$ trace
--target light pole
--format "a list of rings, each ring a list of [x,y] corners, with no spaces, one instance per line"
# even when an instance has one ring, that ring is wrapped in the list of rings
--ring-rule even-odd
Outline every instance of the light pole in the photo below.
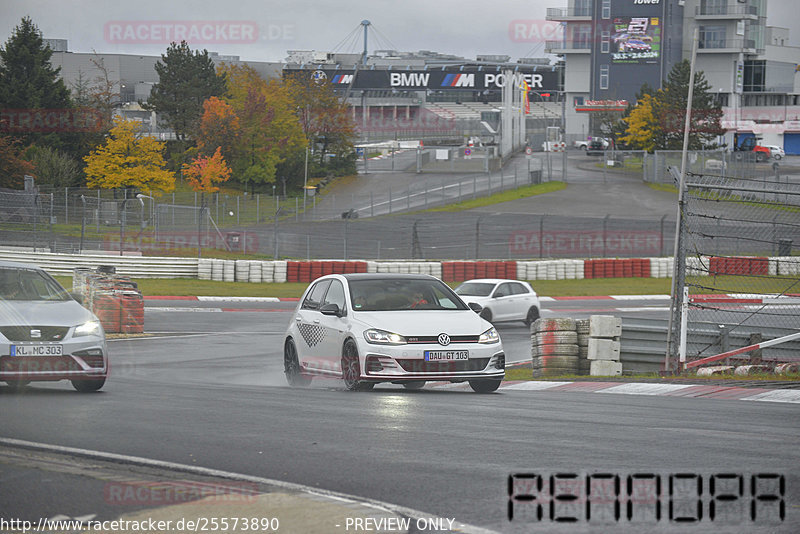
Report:
[[[142,199],[147,198],[151,200],[151,213],[149,219],[155,218],[155,240],[157,243],[159,238],[158,231],[159,221],[157,205],[155,201],[154,197],[140,193],[135,196],[142,202],[142,209],[144,206]],[[144,216],[142,216],[142,224],[144,229]]]

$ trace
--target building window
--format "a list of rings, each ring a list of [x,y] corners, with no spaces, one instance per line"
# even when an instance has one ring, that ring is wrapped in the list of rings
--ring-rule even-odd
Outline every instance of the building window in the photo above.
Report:
[[[701,26],[699,30],[699,37],[698,48],[713,49],[725,48],[726,31],[724,26]]]
[[[572,107],[577,107],[585,105],[584,104],[584,97],[574,97],[574,106]]]
[[[744,62],[744,71],[743,92],[761,92],[765,91],[766,79],[766,65],[764,60],[752,60]]]
[[[728,0],[703,0],[701,3],[699,14],[704,15],[723,15],[727,14],[727,10],[728,8],[727,4]]]
[[[575,16],[592,16],[591,10],[592,4],[592,0],[575,0],[574,7],[575,12]]]
[[[573,49],[587,49],[591,48],[592,32],[592,26],[587,24],[587,25],[582,24],[577,26],[573,29]]]
[[[602,0],[602,5],[601,18],[604,19],[610,19],[611,13],[611,0]]]
[[[604,90],[609,88],[609,65],[600,65],[600,90]]]
[[[601,31],[601,53],[610,53],[610,31]]]

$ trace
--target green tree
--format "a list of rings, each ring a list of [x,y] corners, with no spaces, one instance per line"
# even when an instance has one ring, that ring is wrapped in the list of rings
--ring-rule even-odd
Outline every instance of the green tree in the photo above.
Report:
[[[654,112],[662,126],[656,133],[655,138],[656,149],[669,150],[681,150],[683,146],[684,129],[689,88],[690,63],[687,59],[675,64],[669,74],[662,90],[657,93]],[[726,131],[721,127],[722,110],[702,71],[697,71],[695,75],[688,150],[717,148],[716,139]]]
[[[299,123],[296,107],[283,83],[277,80],[267,82],[254,70],[248,66],[225,65],[220,69],[226,76],[228,87],[228,102],[238,118],[240,135],[231,165],[235,179],[247,187],[251,185],[260,186],[276,183],[277,178],[293,178],[290,176],[276,176],[278,167],[294,153],[302,152],[307,144]]]
[[[159,77],[159,82],[155,84],[148,100],[143,106],[147,110],[155,111],[175,133],[179,140],[184,140],[194,128],[202,115],[204,101],[213,96],[222,96],[226,89],[224,73],[218,75],[213,62],[206,51],[192,51],[184,40],[180,45],[172,43],[156,64],[155,69]]]
[[[52,51],[49,47],[44,45],[42,34],[29,17],[24,17],[0,51],[0,107],[10,110],[57,109],[61,110],[72,107],[69,91],[59,76],[60,68],[53,68],[50,62]],[[12,126],[6,130],[27,146],[34,142],[57,146],[63,144],[62,136],[58,133],[38,131],[34,128],[16,128]]]
[[[153,138],[142,134],[140,125],[135,121],[117,118],[105,144],[97,148],[85,158],[87,183],[88,187],[109,189],[124,188],[161,192],[173,191],[175,179],[173,174],[165,169],[166,162],[163,156],[164,143]]]
[[[35,174],[37,183],[51,185],[58,188],[78,186],[82,185],[83,181],[81,166],[74,158],[58,150],[48,147],[34,147],[31,149],[32,155],[32,162],[35,167]]]
[[[300,123],[309,145],[313,148],[318,162],[323,168],[328,164],[326,155],[331,154],[336,158],[343,158],[354,152],[353,144],[356,137],[356,125],[346,104],[335,94],[333,86],[328,80],[316,81],[306,71],[287,78],[284,82],[298,111]]]

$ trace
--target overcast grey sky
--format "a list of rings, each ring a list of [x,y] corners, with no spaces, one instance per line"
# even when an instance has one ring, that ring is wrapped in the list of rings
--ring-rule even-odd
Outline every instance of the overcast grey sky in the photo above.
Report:
[[[157,55],[163,53],[175,32],[188,32],[190,46],[257,61],[282,61],[290,49],[330,51],[361,52],[361,34],[349,36],[364,19],[370,20],[376,31],[371,34],[370,50],[390,48],[405,51],[429,50],[472,58],[477,54],[500,54],[514,57],[543,57],[543,40],[553,37],[558,25],[544,20],[547,7],[567,7],[567,0],[426,1],[422,0],[303,0],[278,2],[271,0],[134,0],[123,2],[104,0],[0,0],[0,40],[3,44],[23,16],[29,15],[47,38],[68,39],[70,51]],[[800,18],[797,14],[797,0],[769,0],[768,25],[791,27],[793,44],[800,43]]]

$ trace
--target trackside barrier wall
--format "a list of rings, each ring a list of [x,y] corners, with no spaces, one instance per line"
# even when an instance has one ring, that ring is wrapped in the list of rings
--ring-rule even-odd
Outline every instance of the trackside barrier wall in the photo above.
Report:
[[[118,274],[134,278],[197,278],[201,280],[260,283],[308,282],[326,274],[368,273],[396,273],[429,274],[449,282],[456,282],[477,278],[504,278],[524,280],[549,280],[640,277],[647,278],[671,278],[674,262],[672,258],[594,259],[588,260],[470,261],[435,262],[431,261],[371,261],[355,260],[285,261],[227,260],[207,258],[186,258],[43,253],[18,250],[0,250],[0,260],[34,264],[55,275],[70,275],[76,267],[94,269],[101,265],[113,266]],[[687,258],[687,276],[702,276],[723,274],[736,275],[800,275],[800,262],[797,257],[730,257],[702,256]]]
[[[136,283],[127,277],[107,272],[98,272],[83,268],[76,268],[73,273],[73,290],[82,296],[84,305],[98,317],[106,333],[144,333],[144,299]]]

